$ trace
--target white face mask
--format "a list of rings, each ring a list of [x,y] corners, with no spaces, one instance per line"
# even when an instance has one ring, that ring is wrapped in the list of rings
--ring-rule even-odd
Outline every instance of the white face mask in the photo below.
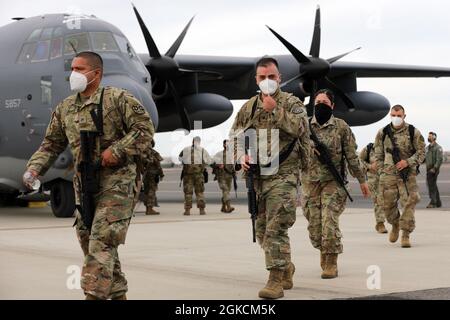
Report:
[[[395,127],[398,127],[402,125],[403,123],[403,119],[401,117],[395,116],[391,116],[392,125]]]
[[[259,87],[262,92],[267,95],[271,95],[275,93],[278,88],[278,82],[274,80],[269,79],[265,79],[259,83]]]
[[[88,84],[88,81],[86,75],[87,74],[96,70],[92,70],[84,74],[74,71],[73,70],[70,76],[70,89],[75,92],[83,92],[89,84],[93,82],[95,78],[91,81]]]

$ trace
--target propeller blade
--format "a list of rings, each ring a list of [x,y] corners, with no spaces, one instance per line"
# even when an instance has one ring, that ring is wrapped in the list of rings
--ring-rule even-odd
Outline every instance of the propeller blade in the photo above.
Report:
[[[359,47],[355,49],[343,54],[337,56],[326,60],[330,63],[328,64],[331,64],[339,60],[345,56],[353,52],[361,49],[361,47]]]
[[[147,27],[146,26],[134,4],[132,4],[133,8],[134,11],[141,29],[145,39],[149,53],[152,58],[158,58],[162,57]]]
[[[169,89],[173,98],[179,114],[183,128],[189,131],[191,131],[191,122],[187,113],[186,109],[182,106],[181,101],[176,90],[175,86],[172,81],[168,80]]]
[[[344,91],[343,91],[332,81],[327,77],[325,77],[325,80],[332,89],[334,93],[336,93],[343,101],[346,105],[348,109],[348,111],[352,112],[355,111],[356,108],[353,102]]]
[[[268,26],[266,25],[267,28],[277,37],[290,52],[299,63],[309,63],[311,62],[309,58],[307,57],[290,43],[275,31]]]
[[[179,36],[166,53],[165,55],[173,58],[178,50],[189,28],[195,16],[193,16],[183,30]]]
[[[280,87],[282,88],[286,86],[292,82],[299,79],[305,75],[305,73],[301,73],[296,76],[282,83],[281,83]]]
[[[316,14],[315,19],[314,30],[310,51],[310,56],[318,58],[320,53],[321,31],[321,23],[320,6],[317,6]]]

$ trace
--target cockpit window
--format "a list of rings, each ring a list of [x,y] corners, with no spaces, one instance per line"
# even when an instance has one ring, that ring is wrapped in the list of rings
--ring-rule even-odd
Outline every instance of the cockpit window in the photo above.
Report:
[[[48,60],[50,48],[50,40],[45,40],[47,41],[39,41],[37,42],[35,51],[33,56],[31,62],[35,62],[44,61]]]
[[[92,32],[90,33],[94,51],[117,51],[119,50],[117,45],[111,33],[107,32]]]
[[[38,40],[40,35],[42,31],[42,29],[35,29],[30,35],[28,39],[26,40],[29,41]]]
[[[54,59],[62,56],[62,42],[63,44],[62,38],[54,38],[56,39],[52,39],[51,44],[50,55],[50,59]]]
[[[30,62],[34,54],[36,46],[36,43],[34,42],[32,43],[25,43],[23,46],[18,58],[17,62],[20,63],[26,63]]]
[[[133,58],[135,55],[134,51],[128,41],[125,37],[114,34],[114,38],[115,38],[119,46],[121,52],[128,54],[129,58]]]
[[[44,28],[42,32],[40,38],[42,40],[46,40],[51,39],[53,30],[53,28]]]
[[[61,27],[57,27],[54,29],[53,36],[54,37],[61,37],[63,34],[63,28]]]
[[[74,48],[76,52],[89,51],[90,49],[87,33],[81,33],[79,34],[74,34],[70,35],[65,38],[64,47],[64,54],[66,55],[71,54],[75,54],[74,50]]]

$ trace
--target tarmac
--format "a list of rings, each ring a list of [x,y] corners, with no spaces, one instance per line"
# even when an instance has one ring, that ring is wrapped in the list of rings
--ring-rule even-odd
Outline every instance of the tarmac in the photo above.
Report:
[[[178,187],[179,168],[165,169],[166,175],[158,193],[160,216],[145,216],[143,203],[138,205],[128,233],[126,244],[119,249],[122,266],[129,283],[128,299],[176,299],[205,300],[258,299],[257,292],[264,286],[268,273],[265,269],[263,251],[251,239],[251,223],[247,210],[244,185],[239,182],[238,199],[234,200],[236,210],[230,214],[220,213],[220,193],[215,180],[207,183],[207,216],[199,216],[197,210],[192,210],[192,216],[183,216],[182,189]],[[349,186],[355,201],[349,205],[339,221],[343,235],[344,253],[339,258],[339,278],[327,280],[320,279],[319,252],[311,246],[301,208],[297,208],[297,221],[290,231],[293,261],[296,266],[293,289],[285,291],[285,299],[450,299],[450,231],[450,165],[442,167],[439,183],[443,205],[441,209],[423,209],[429,202],[422,174],[419,178],[422,200],[416,212],[416,229],[411,236],[412,248],[401,248],[399,242],[392,244],[388,242],[388,235],[377,234],[374,229],[375,221],[370,201],[363,199],[353,180]],[[79,272],[83,262],[82,255],[73,227],[74,218],[59,219],[54,217],[48,205],[42,208],[0,207],[0,299],[84,299],[83,293],[79,286]]]

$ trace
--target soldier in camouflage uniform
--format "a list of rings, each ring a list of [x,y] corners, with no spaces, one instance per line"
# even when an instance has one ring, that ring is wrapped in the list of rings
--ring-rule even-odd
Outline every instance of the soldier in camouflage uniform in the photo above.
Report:
[[[405,117],[405,113],[404,109],[401,105],[397,105],[391,108],[391,117],[392,123],[378,132],[375,143],[375,154],[377,165],[381,170],[380,183],[380,192],[383,197],[383,206],[387,221],[393,226],[389,238],[390,242],[395,243],[399,237],[399,230],[403,230],[401,242],[402,247],[407,248],[411,247],[409,234],[415,229],[415,206],[420,201],[420,197],[416,178],[417,174],[417,166],[421,164],[425,157],[425,146],[424,139],[419,130],[408,124],[404,121]],[[392,132],[396,146],[399,148],[401,161],[394,163],[393,156],[393,144],[388,134],[384,131],[389,128]],[[399,174],[401,170],[407,170],[408,177],[405,184]],[[398,204],[399,199],[403,208],[403,213],[400,215]]]
[[[288,230],[296,222],[296,200],[299,162],[308,159],[301,157],[301,150],[308,150],[300,147],[307,128],[306,110],[300,100],[291,94],[285,93],[279,88],[280,78],[277,61],[269,57],[264,57],[256,63],[256,81],[262,92],[252,98],[243,105],[236,117],[230,135],[230,141],[236,141],[235,146],[236,157],[245,171],[249,169],[249,163],[259,163],[260,173],[255,180],[255,187],[258,197],[259,212],[256,223],[256,238],[264,251],[266,268],[270,272],[268,281],[265,287],[259,291],[259,297],[264,298],[276,299],[284,296],[284,290],[293,288],[293,276],[295,267],[291,260],[291,251]],[[245,152],[244,135],[248,128],[256,133],[258,149],[254,156],[250,156]],[[267,167],[272,161],[280,160],[279,164]],[[281,153],[288,157],[281,163]],[[265,152],[264,147],[270,152],[276,149],[270,156]]]
[[[163,180],[164,174],[161,166],[161,162],[163,159],[159,153],[154,149],[154,140],[152,140],[152,148],[149,150],[147,158],[145,162],[145,168],[143,178],[143,180],[145,195],[146,215],[159,215],[159,213],[152,208],[157,205],[156,192],[157,191],[159,182]]]
[[[426,159],[427,179],[427,183],[429,194],[431,200],[427,207],[428,208],[440,208],[442,205],[437,184],[437,180],[440,170],[441,165],[443,161],[443,150],[441,146],[436,142],[437,136],[435,132],[430,132],[429,135],[428,140],[430,143],[426,149]]]
[[[80,146],[80,130],[98,131],[89,112],[97,109],[103,91],[103,113],[104,135],[97,139],[97,150],[95,158],[101,160],[100,177],[100,190],[95,196],[96,210],[90,233],[78,211],[76,218],[76,228],[79,241],[85,257],[82,273],[81,286],[88,300],[101,299],[126,299],[127,283],[118,257],[118,245],[124,244],[133,209],[136,180],[136,155],[148,149],[154,132],[154,128],[148,113],[137,99],[125,90],[111,87],[99,87],[103,71],[103,63],[100,56],[92,52],[83,52],[76,55],[72,62],[72,74],[70,80],[72,90],[80,93],[70,96],[57,105],[53,113],[43,141],[40,147],[29,160],[26,171],[36,177],[44,175],[61,152],[69,145],[74,158],[75,169],[81,161]],[[78,170],[74,176],[74,186],[76,197],[76,203],[80,205],[80,178]]]
[[[312,245],[321,251],[321,266],[323,271],[321,276],[324,280],[338,277],[337,261],[338,255],[343,252],[343,246],[341,240],[342,234],[339,227],[339,217],[345,209],[347,196],[342,186],[336,181],[328,168],[319,161],[314,144],[311,141],[313,154],[310,165],[302,174],[302,189],[304,198],[302,202],[304,214],[309,223],[308,228]],[[345,121],[333,116],[334,96],[331,91],[324,89],[318,91],[314,99],[314,115],[310,121],[310,130],[315,133],[319,141],[326,146],[332,158],[331,160],[338,171],[345,177],[347,166],[352,176],[356,178],[360,184],[363,195],[367,197],[370,193],[356,153],[357,146],[354,135]]]
[[[192,207],[192,195],[195,190],[197,205],[201,215],[206,215],[205,209],[206,205],[204,195],[204,187],[205,179],[207,176],[207,166],[212,164],[212,160],[208,152],[200,146],[201,139],[198,136],[193,139],[192,145],[185,148],[179,153],[179,158],[183,165],[182,175],[184,196],[184,215],[190,215],[190,210]]]
[[[383,211],[382,198],[379,193],[379,172],[377,168],[373,143],[370,143],[360,151],[359,157],[363,170],[366,174],[371,195],[374,206],[374,210],[376,222],[375,228],[377,232],[382,234],[387,233],[387,231],[384,224],[385,220],[385,216]]]
[[[224,150],[220,151],[214,157],[213,174],[215,174],[215,179],[217,179],[219,186],[222,192],[222,203],[221,212],[227,213],[231,213],[234,209],[231,205],[230,194],[232,183],[236,173],[233,158],[232,151],[228,145],[228,140],[224,140],[223,143]]]

